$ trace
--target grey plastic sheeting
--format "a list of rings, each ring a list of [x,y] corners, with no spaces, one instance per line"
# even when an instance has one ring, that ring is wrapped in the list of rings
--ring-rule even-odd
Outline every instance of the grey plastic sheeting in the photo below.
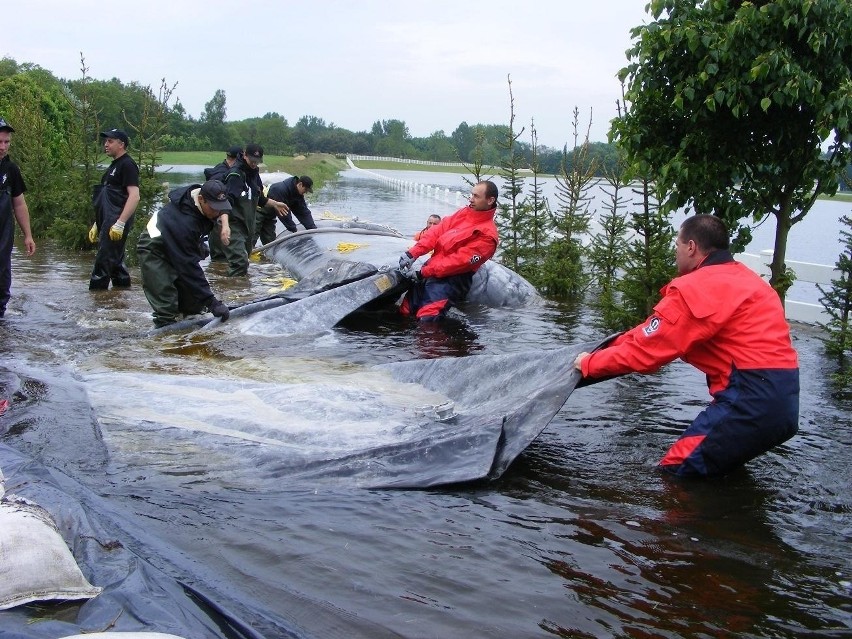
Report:
[[[365,447],[362,435],[352,440],[359,444],[317,451],[315,444],[308,455],[288,440],[292,433],[274,430],[247,417],[242,424],[228,421],[229,432],[215,431],[200,411],[211,409],[182,404],[181,416],[189,416],[185,429],[204,423],[206,428],[192,432],[193,446],[215,454],[227,439],[239,441],[241,456],[250,445],[274,461],[276,481],[330,481],[365,487],[414,488],[498,478],[521,452],[541,433],[577,385],[580,376],[571,365],[577,353],[595,348],[594,343],[543,352],[410,361],[376,366],[372,374],[400,385],[399,395],[381,404],[359,401],[377,414],[374,445]],[[239,584],[229,584],[206,562],[203,547],[192,553],[176,548],[123,509],[122,503],[94,493],[73,477],[78,471],[91,477],[109,466],[109,452],[97,425],[89,433],[77,423],[67,439],[59,436],[53,423],[51,433],[32,429],[28,445],[39,454],[39,462],[6,445],[0,445],[0,467],[6,476],[6,490],[37,502],[51,514],[88,580],[104,589],[102,594],[54,618],[27,607],[0,612],[3,638],[53,638],[80,632],[149,630],[187,637],[312,637],[297,624],[244,598]],[[68,397],[68,380],[64,380],[65,395],[52,398],[45,392],[43,414],[88,415],[87,395],[92,399],[102,429],[113,419],[123,420],[143,410],[138,422],[124,425],[129,429],[145,426],[164,438],[175,431],[173,406],[157,425],[157,407],[142,408],[155,397],[160,383],[175,389],[173,381],[128,375],[117,381],[114,372],[85,374],[78,397]],[[323,630],[323,637],[363,636],[382,637],[394,635],[361,619]],[[241,385],[243,396],[273,409],[281,388],[260,384],[248,389]],[[114,414],[108,402],[112,383],[121,386],[125,413]],[[22,372],[0,371],[6,390],[29,383]],[[34,421],[25,411],[19,419],[12,412],[3,417],[7,431],[21,427],[15,419]],[[414,420],[403,396],[428,402]],[[87,455],[72,463],[65,458],[65,451],[85,448]],[[391,426],[398,410],[406,423],[405,429]],[[212,396],[226,387],[208,379]],[[133,509],[159,506],[141,502]],[[183,379],[180,388],[191,386],[191,380]],[[323,617],[319,607],[313,621]]]
[[[299,279],[321,268],[331,259],[347,259],[374,265],[379,270],[397,268],[399,256],[413,245],[413,241],[405,238],[378,234],[367,229],[327,227],[309,231],[301,231],[294,234],[283,233],[266,249],[265,253]],[[482,265],[474,275],[467,299],[468,303],[496,307],[516,308],[541,302],[541,298],[535,289],[526,279],[494,260],[489,260]],[[420,258],[421,265],[429,256]]]

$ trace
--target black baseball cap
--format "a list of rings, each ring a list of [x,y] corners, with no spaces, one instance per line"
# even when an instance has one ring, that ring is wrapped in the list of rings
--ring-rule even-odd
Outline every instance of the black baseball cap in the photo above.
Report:
[[[245,149],[244,158],[252,160],[258,163],[258,164],[262,162],[264,153],[262,146],[255,144],[248,144]]]
[[[232,146],[227,149],[226,154],[228,157],[235,158],[239,156],[242,151],[242,147],[238,146]]]
[[[124,143],[125,147],[129,147],[129,138],[126,132],[119,129],[114,128],[109,130],[101,132],[99,136],[105,138],[118,139]]]
[[[212,179],[204,183],[201,187],[200,192],[207,204],[216,211],[230,211],[232,207],[227,195],[227,191],[225,186],[220,180]]]
[[[10,125],[8,123],[4,118],[0,117],[0,131],[6,131],[12,133],[16,130]]]
[[[300,176],[297,181],[302,183],[308,192],[312,192],[313,181],[311,177],[307,176]]]

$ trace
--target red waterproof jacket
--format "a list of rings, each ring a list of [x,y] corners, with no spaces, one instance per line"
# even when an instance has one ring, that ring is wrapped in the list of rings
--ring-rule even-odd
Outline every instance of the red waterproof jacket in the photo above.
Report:
[[[447,277],[464,273],[472,273],[495,254],[498,243],[498,234],[494,219],[496,209],[477,211],[468,206],[442,219],[440,223],[423,232],[419,240],[408,252],[414,259],[433,251],[433,255],[423,267],[421,273],[423,277]]]
[[[776,292],[752,270],[734,260],[727,251],[717,251],[709,256],[696,270],[674,279],[661,290],[663,297],[645,322],[621,335],[609,346],[593,353],[582,361],[582,374],[594,377],[604,377],[632,372],[650,373],[678,357],[706,373],[710,394],[714,395],[727,387],[732,370],[777,369],[798,369],[797,354],[792,345],[783,307]]]

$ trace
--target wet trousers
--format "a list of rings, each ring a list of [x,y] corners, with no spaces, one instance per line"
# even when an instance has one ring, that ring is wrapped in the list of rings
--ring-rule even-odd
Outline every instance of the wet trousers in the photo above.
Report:
[[[768,369],[758,370],[732,371],[728,388],[716,394],[713,402],[701,412],[670,449],[659,463],[661,469],[679,476],[713,476],[724,475],[794,436],[798,429],[799,397],[799,369]]]
[[[470,289],[473,275],[471,272],[442,278],[427,278],[414,284],[406,294],[400,306],[400,312],[404,315],[413,315],[422,321],[433,321],[443,318],[452,306],[457,306],[464,302]]]
[[[231,232],[230,243],[226,246],[222,244],[217,227],[211,232],[208,239],[209,243],[211,261],[227,261],[229,265],[227,275],[233,277],[246,276],[248,271],[249,255],[252,251],[255,239],[255,214],[253,204],[249,214],[245,215],[243,206],[238,214],[236,208],[229,217],[229,224]]]
[[[147,233],[142,233],[137,248],[137,253],[140,266],[143,291],[153,311],[153,322],[157,328],[176,322],[180,315],[191,315],[203,312],[206,308],[182,283],[163,249],[162,243],[151,240]]]
[[[0,316],[4,315],[6,307],[10,298],[10,293],[12,277],[11,272],[11,258],[14,242],[14,220],[11,196],[3,190],[0,194]]]

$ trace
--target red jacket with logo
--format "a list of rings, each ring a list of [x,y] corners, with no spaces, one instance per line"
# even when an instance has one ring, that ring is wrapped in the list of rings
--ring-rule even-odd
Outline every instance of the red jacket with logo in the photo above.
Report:
[[[408,252],[414,259],[433,251],[433,255],[420,271],[423,277],[444,277],[476,271],[481,265],[495,254],[498,243],[498,234],[494,219],[496,209],[477,211],[468,206],[442,219],[440,223],[423,232],[419,240]]]
[[[777,369],[796,369],[798,365],[797,354],[792,345],[783,307],[776,292],[752,270],[733,259],[727,251],[716,251],[696,270],[674,279],[660,291],[664,295],[654,309],[654,314],[642,324],[622,334],[609,346],[593,353],[582,361],[583,376],[604,377],[634,372],[650,373],[679,357],[706,374],[710,394],[714,395],[727,387],[732,370]]]

